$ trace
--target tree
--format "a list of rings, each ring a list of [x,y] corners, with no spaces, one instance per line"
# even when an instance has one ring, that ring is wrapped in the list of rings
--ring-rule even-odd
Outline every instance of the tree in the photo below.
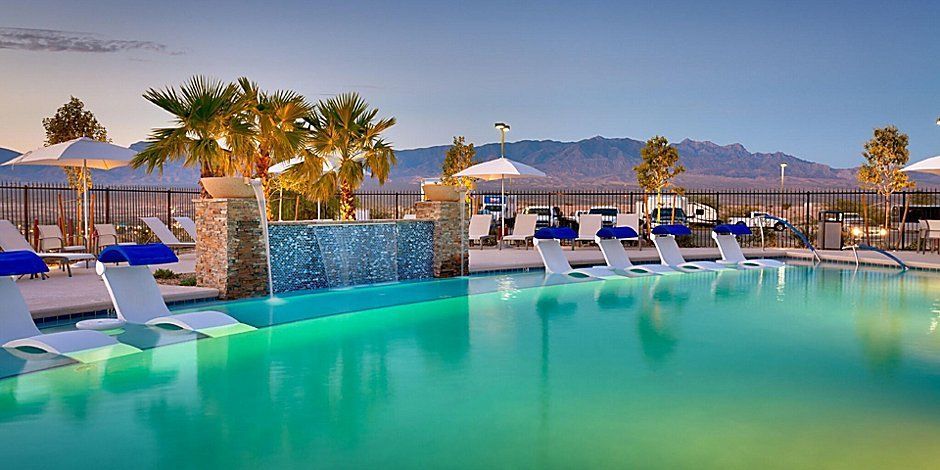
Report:
[[[246,159],[253,154],[251,136],[253,130],[251,124],[245,120],[245,115],[238,87],[233,84],[226,84],[200,76],[194,76],[177,90],[169,87],[159,90],[151,88],[144,94],[144,98],[172,115],[175,126],[154,129],[148,140],[148,147],[134,158],[131,165],[136,168],[146,166],[148,172],[162,168],[169,161],[183,160],[185,166],[200,166],[200,177],[233,176],[247,168]]]
[[[865,143],[863,155],[866,161],[859,169],[857,176],[861,187],[875,191],[884,198],[884,228],[889,228],[890,212],[890,200],[893,193],[915,185],[901,169],[907,164],[909,159],[908,142],[908,136],[898,130],[894,125],[882,128],[874,129],[872,139]]]
[[[367,171],[382,185],[387,180],[391,167],[397,163],[392,146],[380,135],[396,123],[395,117],[376,119],[379,110],[369,108],[368,104],[356,93],[345,93],[319,102],[312,113],[304,119],[309,129],[309,150],[304,157],[304,164],[298,167],[293,174],[312,182],[312,192],[318,200],[326,200],[339,193],[339,213],[341,220],[353,220],[355,216],[355,205],[354,190],[361,186]]]
[[[684,167],[679,164],[680,157],[677,149],[669,143],[665,137],[657,135],[647,141],[645,145],[640,151],[642,162],[634,168],[639,185],[648,193],[654,191],[657,195],[657,205],[660,204],[662,190],[672,184],[671,179],[685,171]],[[672,216],[675,217],[675,211]]]
[[[447,150],[442,168],[442,183],[465,188],[468,192],[474,189],[475,185],[473,178],[465,177],[455,177],[453,175],[475,164],[474,158],[475,154],[474,143],[466,144],[464,136],[455,136],[451,147]]]
[[[270,189],[268,168],[275,164],[298,156],[304,149],[309,135],[306,129],[299,123],[313,111],[313,107],[300,94],[287,90],[281,90],[271,93],[263,92],[256,83],[243,77],[238,80],[240,91],[241,110],[245,113],[244,120],[250,125],[251,131],[249,150],[254,154],[244,160],[245,165],[242,170],[243,175],[261,179],[266,195],[270,196]]]
[[[61,106],[52,117],[44,118],[42,122],[46,133],[46,145],[53,145],[82,137],[86,137],[103,142],[109,142],[106,129],[97,120],[92,112],[85,109],[84,104],[79,98],[71,96],[69,102]],[[81,168],[69,167],[63,167],[69,186],[77,191],[81,195],[84,187],[91,188],[92,180],[89,171],[84,174],[86,186],[82,185],[83,172]]]

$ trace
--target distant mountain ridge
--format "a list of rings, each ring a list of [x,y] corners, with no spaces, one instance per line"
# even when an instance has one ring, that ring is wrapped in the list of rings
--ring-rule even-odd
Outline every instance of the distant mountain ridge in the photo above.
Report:
[[[840,169],[802,159],[781,152],[767,153],[752,153],[739,143],[720,145],[711,142],[686,139],[676,144],[686,171],[675,181],[682,187],[700,189],[771,189],[779,187],[780,163],[786,163],[786,184],[788,188],[857,188],[856,169]],[[583,189],[626,189],[637,188],[633,167],[640,163],[640,150],[645,142],[628,138],[608,138],[598,136],[574,142],[524,140],[506,144],[506,154],[511,158],[541,169],[550,177],[543,179],[518,180],[512,183],[514,187]],[[431,147],[396,151],[398,164],[392,171],[385,189],[415,189],[423,178],[438,177],[449,144]],[[182,167],[179,162],[166,165],[162,174],[122,168],[109,171],[94,171],[94,179],[99,185],[117,185],[196,186],[199,175],[198,169]],[[65,182],[63,172],[57,167],[0,167],[0,181],[31,182]],[[498,157],[500,144],[492,143],[477,147],[477,161],[483,161]],[[920,185],[940,186],[940,177],[913,174]],[[18,153],[0,148],[0,162],[14,158]],[[146,142],[137,142],[130,147],[139,151],[146,147]],[[367,179],[366,189],[378,189],[377,183]]]

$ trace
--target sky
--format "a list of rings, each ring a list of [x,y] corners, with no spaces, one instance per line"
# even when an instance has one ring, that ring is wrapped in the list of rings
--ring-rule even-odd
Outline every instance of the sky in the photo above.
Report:
[[[741,143],[752,151],[785,153],[839,167],[859,165],[863,146],[875,127],[893,124],[909,135],[912,161],[940,153],[940,39],[937,32],[940,2],[817,1],[813,2],[651,1],[543,2],[427,1],[368,2],[238,1],[0,1],[0,146],[24,151],[43,145],[42,121],[73,95],[81,98],[107,128],[114,142],[125,145],[145,139],[152,128],[168,124],[170,117],[140,96],[149,88],[174,87],[196,73],[228,81],[245,75],[269,89],[292,89],[315,101],[345,91],[357,91],[384,115],[398,118],[388,137],[398,149],[447,144],[458,134],[479,145],[499,139],[494,122],[510,123],[509,140],[542,139],[569,141],[597,136],[645,139],[660,133],[675,141],[689,138],[722,144]]]

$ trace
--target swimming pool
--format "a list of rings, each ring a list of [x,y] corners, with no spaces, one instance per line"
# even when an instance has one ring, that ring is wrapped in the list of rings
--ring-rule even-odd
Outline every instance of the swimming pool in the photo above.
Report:
[[[601,281],[566,282],[534,273],[387,285],[220,305],[226,312],[257,326],[320,316],[228,337],[176,343],[101,363],[66,366],[0,380],[0,456],[5,467],[276,467],[583,467],[588,466],[697,467],[834,467],[935,468],[940,434],[940,283],[934,274],[827,268],[789,267],[781,270],[754,270]]]

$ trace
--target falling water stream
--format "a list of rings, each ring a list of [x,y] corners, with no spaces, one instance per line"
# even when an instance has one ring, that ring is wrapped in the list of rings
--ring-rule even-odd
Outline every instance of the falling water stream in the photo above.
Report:
[[[266,199],[264,193],[262,182],[260,179],[251,179],[250,184],[255,194],[255,197],[258,204],[262,233],[265,249],[265,257],[266,263],[269,298],[274,298],[273,277],[271,266],[271,261],[270,242],[268,228],[268,222],[266,212]]]

